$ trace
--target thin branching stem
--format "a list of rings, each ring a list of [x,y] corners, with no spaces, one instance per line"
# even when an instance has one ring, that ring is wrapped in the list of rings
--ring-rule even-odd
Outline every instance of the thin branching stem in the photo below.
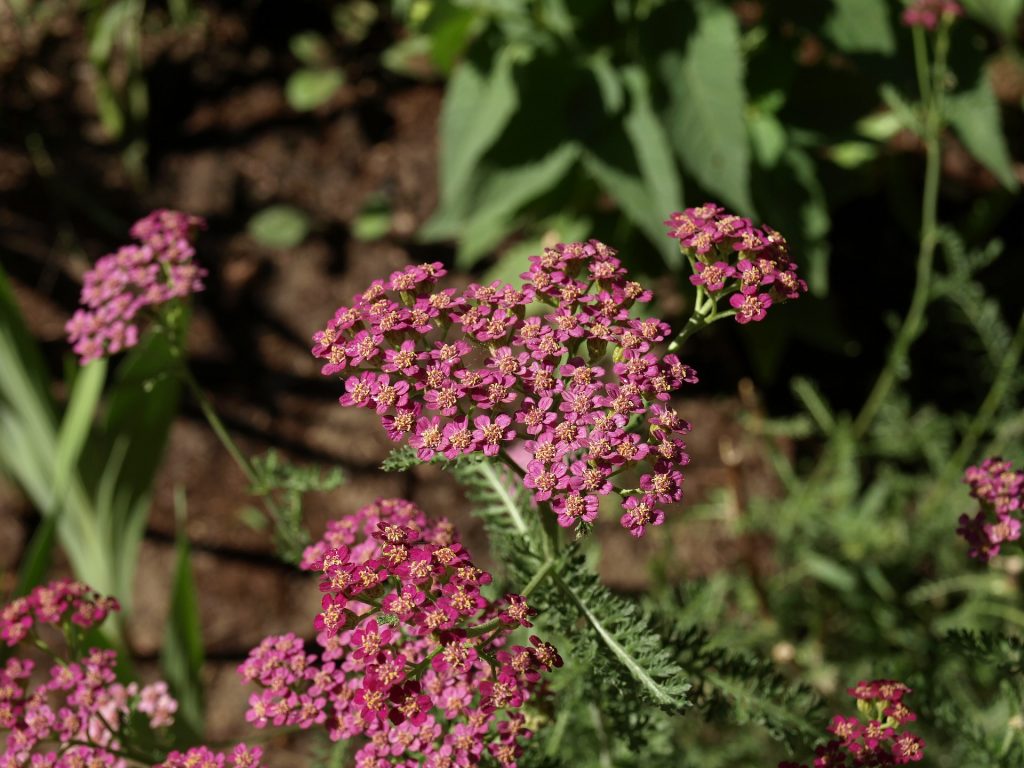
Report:
[[[852,433],[855,438],[861,438],[869,429],[904,368],[910,347],[923,330],[925,314],[930,298],[936,247],[938,236],[937,220],[938,194],[941,175],[941,134],[944,123],[944,96],[947,76],[946,67],[949,39],[948,24],[943,24],[938,33],[935,48],[933,66],[929,69],[925,38],[916,28],[914,36],[915,60],[925,109],[924,138],[926,162],[921,215],[920,241],[916,267],[915,283],[910,305],[892,345],[887,361],[853,424]]]

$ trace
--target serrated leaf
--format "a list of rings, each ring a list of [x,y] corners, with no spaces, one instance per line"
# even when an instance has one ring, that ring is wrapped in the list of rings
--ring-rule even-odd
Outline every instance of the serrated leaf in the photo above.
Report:
[[[475,199],[474,209],[463,230],[456,256],[456,266],[463,269],[471,267],[497,245],[509,231],[512,220],[522,207],[553,188],[565,177],[579,156],[579,146],[572,142],[566,142],[556,149],[533,161],[522,163],[514,167],[495,170],[488,174]]]
[[[410,446],[406,445],[392,449],[389,455],[385,458],[380,467],[384,472],[405,472],[420,464],[424,463],[418,456],[416,450]]]
[[[622,77],[630,97],[630,107],[624,122],[625,131],[631,142],[644,183],[656,208],[649,213],[649,218],[658,223],[659,235],[657,243],[667,240],[659,222],[671,212],[681,210],[683,203],[682,183],[665,127],[653,110],[650,81],[645,70],[633,64],[622,69]],[[678,252],[675,244],[670,242],[671,252]]]
[[[633,175],[590,151],[582,154],[583,167],[594,179],[618,204],[624,214],[656,244],[670,267],[678,267],[681,263],[681,254],[677,246],[665,236],[665,232],[661,223],[662,215],[659,215],[647,188],[638,176]],[[668,244],[668,249],[663,245],[662,241]]]
[[[1019,17],[1024,9],[1024,0],[962,0],[962,4],[968,15],[988,25],[1004,35],[1009,36],[1014,35]]]
[[[949,96],[947,104],[947,118],[969,152],[993,174],[1006,189],[1017,192],[1020,185],[1013,171],[1013,162],[1009,152],[1004,134],[999,106],[988,77],[984,72],[973,89]]]
[[[746,95],[744,80],[744,64],[738,20],[728,7],[701,2],[697,9],[697,27],[688,40],[683,53],[672,51],[662,56],[661,73],[669,87],[672,98],[671,117],[671,134],[675,148],[685,166],[708,191],[716,194],[743,213],[753,213],[754,208],[749,189],[750,153],[744,118]]]
[[[824,32],[839,49],[847,53],[872,53],[892,56],[896,48],[896,41],[891,21],[890,4],[885,0],[832,0],[833,11],[824,24]]]
[[[285,96],[290,106],[297,111],[309,111],[328,103],[345,82],[344,72],[340,68],[332,67],[330,68],[306,68],[298,70],[290,75],[285,86]]]
[[[310,231],[310,220],[306,213],[295,207],[281,204],[268,207],[255,214],[247,223],[247,231],[257,242],[268,247],[280,249],[292,248],[302,243]]]
[[[519,107],[519,96],[514,77],[514,56],[505,49],[495,59],[493,67],[489,72],[483,72],[475,62],[468,60],[457,66],[447,86],[440,118],[440,159],[439,168],[440,202],[439,209],[432,221],[457,222],[464,214],[470,202],[468,194],[471,181],[482,157],[497,140]],[[435,222],[433,237],[451,237],[457,224],[444,228]],[[425,229],[429,234],[431,227],[429,222]]]

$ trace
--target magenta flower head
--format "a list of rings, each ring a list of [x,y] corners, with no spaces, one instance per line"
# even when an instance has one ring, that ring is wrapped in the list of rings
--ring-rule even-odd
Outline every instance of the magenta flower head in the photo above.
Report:
[[[665,221],[669,236],[679,241],[682,252],[688,257],[695,273],[688,279],[714,299],[728,297],[733,317],[741,324],[763,320],[770,306],[801,297],[807,290],[807,283],[798,276],[796,264],[791,260],[785,238],[770,227],[757,227],[748,219],[729,213],[713,202],[674,213]]]
[[[816,749],[813,765],[817,767],[856,765],[870,766],[901,765],[922,760],[924,756],[924,740],[913,733],[901,730],[903,725],[916,719],[916,715],[908,709],[903,699],[913,691],[902,682],[891,680],[861,681],[847,692],[856,700],[860,717],[835,715],[826,729],[834,738]],[[779,768],[805,768],[795,763],[785,762],[779,764]]]
[[[963,15],[963,7],[954,0],[914,0],[902,13],[902,22],[908,27],[919,27],[929,31],[935,30],[943,19],[950,21]]]
[[[979,465],[968,467],[964,475],[964,481],[970,488],[970,494],[979,503],[978,511],[972,516],[967,514],[961,515],[957,531],[970,545],[969,555],[984,562],[999,554],[1002,544],[1021,539],[1022,513],[1024,506],[1024,472],[1014,470],[1010,462],[997,458],[988,458]]]
[[[135,346],[139,342],[140,323],[152,308],[203,290],[206,271],[195,263],[193,243],[197,231],[205,225],[201,218],[170,210],[157,210],[134,224],[130,232],[138,243],[124,246],[114,253],[101,257],[84,277],[79,308],[65,325],[69,341],[83,365],[91,361]]]
[[[532,732],[522,726],[522,713],[544,694],[543,677],[563,663],[554,647],[533,636],[530,647],[512,644],[512,633],[536,614],[519,594],[491,601],[480,592],[492,577],[474,565],[448,522],[429,519],[410,501],[385,498],[329,525],[322,539],[305,550],[301,567],[320,572],[324,606],[316,622],[318,651],[310,654],[301,639],[292,634],[266,638],[238,669],[243,678],[261,689],[250,697],[247,719],[259,728],[275,725],[325,729],[332,740],[359,739],[354,765],[475,767],[489,755],[518,755]],[[424,280],[417,274],[417,281],[401,282],[412,291]],[[337,605],[344,605],[345,620],[340,620]]]
[[[471,285],[462,291],[436,288],[444,272],[439,264],[409,267],[369,286],[314,335],[313,355],[323,361],[322,374],[343,378],[345,391],[340,401],[346,407],[373,408],[391,440],[412,446],[422,461],[473,455],[503,459],[520,469],[534,502],[555,516],[559,525],[584,530],[596,519],[602,497],[617,492],[617,483],[664,461],[678,468],[689,462],[683,438],[690,426],[666,407],[674,391],[697,380],[693,369],[658,348],[672,336],[668,324],[637,312],[637,305],[652,300],[651,292],[630,278],[613,249],[597,241],[558,244],[533,257],[520,285]],[[660,509],[638,509],[622,522],[636,536],[665,519]],[[736,270],[721,257],[700,273],[707,284],[736,279]],[[763,314],[772,288],[749,297],[751,319]],[[657,500],[662,505],[682,500],[681,476]],[[762,232],[765,254],[783,249]]]

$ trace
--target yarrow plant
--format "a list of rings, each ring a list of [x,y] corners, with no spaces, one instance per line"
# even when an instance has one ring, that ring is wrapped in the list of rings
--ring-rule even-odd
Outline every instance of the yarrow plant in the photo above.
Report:
[[[919,736],[901,728],[906,724],[916,720],[916,715],[905,704],[904,697],[912,692],[904,683],[891,680],[862,681],[847,691],[856,701],[860,717],[835,715],[827,729],[832,736],[829,742],[815,749],[814,768],[840,768],[846,766],[875,766],[902,765],[923,760],[925,743]],[[808,766],[786,761],[779,764],[779,768],[806,768]]]
[[[118,680],[116,651],[86,645],[86,632],[100,625],[109,613],[120,609],[116,600],[100,596],[82,583],[63,580],[35,588],[29,595],[15,600],[0,610],[0,637],[13,651],[0,671],[0,728],[5,734],[5,746],[0,758],[2,768],[49,766],[58,768],[116,768],[160,762],[163,768],[200,768],[225,766],[224,757],[211,752],[211,760],[187,759],[187,755],[199,756],[198,752],[164,754],[148,745],[167,740],[166,729],[173,724],[178,705],[162,680],[141,687],[135,682],[124,684]],[[259,768],[260,750],[237,746],[230,764],[236,768]],[[41,669],[27,653],[29,646],[46,654],[53,664]]]
[[[414,446],[422,460],[479,454],[506,459],[522,473],[535,501],[549,506],[561,527],[593,523],[601,498],[615,492],[628,495],[621,521],[636,537],[665,518],[660,506],[682,499],[682,468],[689,460],[682,437],[690,427],[668,404],[671,391],[696,380],[696,373],[673,354],[656,354],[654,346],[668,338],[672,329],[659,319],[635,317],[632,308],[651,299],[651,292],[630,279],[612,249],[597,240],[559,245],[535,256],[521,286],[472,284],[463,291],[435,287],[445,272],[439,263],[410,267],[374,283],[314,336],[313,354],[324,361],[323,375],[347,375],[341,405],[375,409],[390,439]],[[613,478],[639,466],[648,469],[639,477],[639,487],[625,491]]]
[[[410,501],[392,499],[379,501],[329,525],[324,537],[305,551],[302,567],[322,573],[323,609],[316,619],[318,654],[307,653],[303,641],[292,634],[267,637],[240,668],[243,678],[263,688],[250,697],[247,719],[258,728],[270,726],[322,727],[332,740],[360,738],[366,740],[354,756],[356,766],[425,766],[429,768],[476,765],[491,760],[502,766],[515,766],[525,741],[532,736],[525,709],[544,694],[543,674],[563,665],[555,648],[532,634],[527,645],[511,644],[513,631],[533,626],[526,598],[532,589],[529,584],[522,594],[489,600],[480,590],[491,582],[491,576],[474,565],[447,522],[430,520]]]
[[[1011,462],[996,458],[988,458],[979,465],[969,467],[964,474],[964,481],[970,486],[970,495],[979,502],[980,508],[973,516],[965,514],[960,517],[957,531],[970,545],[969,555],[984,562],[999,554],[1003,543],[1019,540],[1021,535],[1021,510],[1024,505],[1024,472],[1014,470]]]
[[[139,322],[160,306],[202,290],[206,271],[195,263],[193,241],[196,231],[206,225],[201,218],[171,210],[156,210],[134,224],[130,232],[138,243],[124,246],[114,253],[101,257],[84,277],[80,303],[84,306],[75,312],[66,326],[69,341],[82,364],[128,349],[138,344],[140,336]]]

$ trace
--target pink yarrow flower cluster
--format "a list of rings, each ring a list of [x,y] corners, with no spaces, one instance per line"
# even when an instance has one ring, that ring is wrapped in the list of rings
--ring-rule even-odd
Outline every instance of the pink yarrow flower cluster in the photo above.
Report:
[[[702,288],[715,301],[727,297],[736,321],[741,324],[763,320],[770,306],[798,297],[807,291],[807,283],[797,275],[797,265],[790,259],[786,238],[768,226],[755,227],[749,219],[729,213],[715,202],[673,213],[665,222],[669,236],[678,240],[683,252],[689,259],[694,270],[689,282]]]
[[[999,554],[1002,545],[1006,542],[1019,540],[1021,536],[1021,510],[1024,505],[1024,472],[1014,470],[1010,461],[990,457],[977,466],[971,466],[965,471],[964,480],[970,487],[970,493],[980,504],[980,509],[973,516],[965,514],[960,517],[957,531],[970,545],[969,555],[984,562]]]
[[[191,748],[184,753],[175,751],[170,753],[164,762],[156,768],[260,768],[262,764],[263,749],[259,747],[249,747],[244,744],[239,744],[228,754],[216,752],[205,746]]]
[[[905,25],[911,27],[920,27],[929,31],[934,30],[944,18],[951,20],[963,15],[963,7],[954,0],[914,0],[902,13],[902,20]]]
[[[473,564],[448,523],[428,520],[414,504],[403,500],[382,500],[330,525],[324,537],[305,551],[302,567],[322,572],[322,610],[316,619],[318,653],[309,653],[301,639],[291,634],[266,638],[240,667],[242,677],[262,688],[250,697],[247,719],[257,727],[276,726],[323,727],[333,740],[363,738],[354,763],[360,767],[465,768],[486,761],[513,767],[531,733],[522,709],[542,692],[542,674],[563,664],[554,647],[532,635],[528,646],[511,644],[509,634],[518,627],[529,627],[532,613],[522,596],[510,595],[501,600],[488,599],[480,591],[492,578]]]
[[[0,670],[0,729],[5,732],[5,747],[0,756],[0,767],[43,766],[73,768],[109,766],[117,768],[128,765],[122,757],[122,731],[131,716],[141,714],[152,729],[171,726],[178,703],[169,695],[166,683],[160,682],[142,687],[118,682],[115,672],[117,661],[115,651],[93,648],[75,655],[73,649],[81,647],[82,632],[98,625],[118,606],[115,600],[102,597],[84,585],[70,581],[56,581],[40,587],[0,609],[0,633],[9,648],[31,643],[56,654],[54,636],[63,635],[71,658],[54,657],[54,662],[44,674],[33,659],[12,654]]]
[[[135,223],[130,231],[137,244],[125,245],[114,253],[101,257],[84,277],[80,301],[81,306],[65,325],[69,341],[82,364],[135,346],[139,340],[140,331],[138,323],[146,310],[203,290],[206,271],[195,263],[193,241],[197,230],[205,225],[201,218],[170,210],[157,210]]]
[[[904,698],[912,690],[901,682],[889,680],[876,680],[860,683],[847,691],[856,701],[860,717],[834,716],[827,730],[833,736],[828,742],[815,749],[814,768],[844,768],[848,766],[881,766],[902,765],[923,760],[925,743],[919,736],[902,729],[905,724],[916,720],[916,715],[905,705]],[[808,768],[793,762],[781,762],[778,768]]]
[[[672,335],[669,325],[657,319],[633,316],[634,305],[652,300],[651,292],[630,278],[610,247],[594,241],[558,245],[531,259],[521,287],[503,284],[471,285],[462,291],[435,287],[445,272],[440,264],[413,266],[376,281],[314,336],[313,354],[324,362],[322,374],[346,377],[341,404],[376,410],[390,439],[413,446],[422,460],[480,454],[489,457],[516,457],[535,502],[549,505],[562,527],[591,523],[597,515],[600,498],[616,491],[616,475],[640,469],[639,488],[618,491],[627,497],[620,522],[636,536],[665,519],[660,506],[682,500],[682,467],[689,460],[682,437],[690,427],[669,405],[670,394],[684,383],[696,382],[696,373],[673,354],[659,354],[654,348]]]

